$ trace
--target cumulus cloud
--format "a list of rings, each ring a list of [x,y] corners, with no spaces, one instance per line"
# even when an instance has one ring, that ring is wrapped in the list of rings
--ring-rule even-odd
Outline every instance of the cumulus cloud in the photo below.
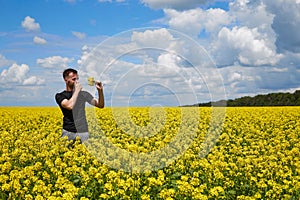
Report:
[[[58,56],[51,56],[53,57],[49,57],[42,59],[38,59],[37,58],[36,63],[42,67],[47,68],[53,68],[58,69],[63,68],[67,68],[69,63],[70,63],[74,60],[71,58],[64,57]]]
[[[33,42],[36,44],[43,45],[47,43],[47,41],[43,38],[36,36],[33,38]]]
[[[218,8],[203,9],[198,5],[208,3],[210,1],[166,1],[144,0],[141,2],[154,9],[163,9],[165,15],[164,23],[173,30],[192,36],[195,41],[204,44],[204,48],[213,59],[217,66],[227,66],[219,69],[220,74],[215,70],[206,70],[205,65],[212,66],[206,54],[200,52],[200,47],[195,48],[194,43],[179,37],[168,29],[164,28],[153,30],[133,31],[129,43],[125,44],[118,39],[104,47],[96,50],[92,56],[85,50],[80,61],[82,70],[87,74],[92,73],[96,75],[103,71],[103,76],[113,84],[118,83],[120,88],[115,93],[115,99],[126,100],[126,95],[132,94],[138,90],[141,97],[154,94],[148,91],[153,89],[156,94],[160,94],[157,87],[143,86],[147,83],[156,83],[176,93],[191,97],[193,95],[189,89],[193,88],[198,94],[208,97],[208,93],[213,92],[214,99],[223,99],[222,90],[226,90],[230,98],[261,93],[268,90],[285,89],[290,85],[294,87],[300,82],[297,77],[299,72],[293,63],[299,63],[299,53],[297,53],[298,35],[294,34],[291,38],[283,38],[289,42],[283,47],[283,39],[278,38],[279,34],[283,36],[286,29],[282,32],[279,31],[280,20],[289,19],[286,28],[290,27],[293,33],[298,33],[292,27],[292,18],[298,17],[292,8],[290,18],[284,18],[280,12],[286,11],[273,1],[263,0],[252,1],[248,0],[237,0],[229,2],[229,11]],[[272,85],[272,82],[282,76],[283,80]],[[152,52],[146,52],[145,47],[153,47]],[[294,66],[294,70],[281,66]],[[201,67],[200,73],[194,68]],[[187,68],[184,62],[191,63]],[[290,0],[285,4],[292,5]],[[224,82],[220,81],[221,74]],[[129,55],[133,50],[135,54]],[[277,12],[275,8],[282,10]],[[289,53],[283,53],[283,49]],[[102,67],[97,63],[103,63]],[[106,70],[103,66],[109,66]],[[126,52],[124,56],[121,52]],[[112,64],[108,65],[110,60]]]
[[[147,30],[143,32],[136,32],[138,31],[133,32],[131,39],[132,41],[137,43],[138,46],[145,46],[149,47],[150,46],[154,46],[158,47],[162,49],[168,49],[171,41],[174,41],[174,37],[169,33],[167,29],[161,28],[163,29],[153,30]]]
[[[167,53],[162,53],[162,54],[158,56],[157,63],[159,65],[172,67],[175,72],[175,70],[178,66],[178,63],[180,63],[181,59],[178,55]]]
[[[229,3],[229,11],[218,9],[209,9],[205,10],[200,8],[186,10],[164,9],[166,22],[170,28],[177,30],[197,38],[201,33],[206,32],[203,36],[206,41],[206,48],[215,60],[220,66],[228,66],[237,63],[248,66],[277,65],[283,57],[282,49],[288,50],[296,52],[299,47],[299,34],[297,34],[296,27],[299,27],[299,12],[297,12],[299,5],[294,1],[290,1],[278,3],[268,0],[248,1],[250,0],[237,0]],[[157,1],[148,1],[154,5],[159,5],[168,4],[168,1],[161,4]],[[286,8],[280,8],[284,3]],[[279,28],[279,23],[282,23],[281,28]]]
[[[291,67],[295,67],[299,69],[300,69],[300,53],[289,52],[285,52],[284,56],[280,63],[282,65],[280,66]]]
[[[0,55],[0,68],[6,66],[12,65],[14,62],[15,61],[9,60],[4,56],[1,54]]]
[[[300,25],[300,4],[299,0],[290,0],[286,1],[280,0],[275,1],[269,0],[262,0],[266,5],[268,11],[274,15],[274,21],[273,19],[272,27],[276,33],[277,37],[276,42],[279,52],[289,51],[293,52],[298,53],[300,52],[300,35],[298,32]]]
[[[298,28],[300,25],[300,5],[299,1],[291,0],[286,1],[278,0],[280,1],[264,0],[255,1],[243,0],[237,0],[230,3],[230,13],[235,16],[236,16],[239,26],[245,26],[249,28],[257,28],[259,32],[266,35],[270,42],[274,43],[277,52],[287,54],[287,52],[291,52],[296,53],[300,52],[300,36],[298,33]]]
[[[226,27],[222,28],[218,35],[218,39],[214,42],[214,53],[216,61],[221,65],[228,65],[232,64],[237,61],[243,65],[251,65],[255,66],[266,65],[276,65],[282,56],[276,53],[276,46],[262,33],[258,32],[258,29],[256,28],[251,29],[247,27],[238,27],[236,26],[231,29]]]
[[[26,77],[27,72],[28,74],[29,69],[28,65],[24,64],[20,65],[14,64],[10,67],[11,68],[5,69],[1,72],[1,82],[5,81],[6,82],[13,82],[22,83]]]
[[[153,9],[159,9],[170,8],[179,10],[188,9],[194,8],[200,5],[201,5],[208,3],[213,1],[211,0],[184,0],[186,1],[178,0],[163,0],[165,1],[157,0],[141,0],[141,2]]]
[[[263,73],[259,73],[264,71],[260,68],[253,70],[253,68],[246,68],[242,66],[238,65],[234,65],[229,67],[219,69],[222,75],[226,92],[227,95],[231,98],[236,98],[242,96],[255,94],[259,88],[257,88],[257,82],[261,80],[262,78]]]
[[[171,28],[181,31],[183,31],[186,33],[194,35],[198,35],[201,29],[203,29],[203,25],[201,20],[200,20],[203,15],[202,10],[200,9],[195,9],[182,12],[177,11],[173,9],[167,9],[164,11],[168,19],[168,23]]]
[[[291,88],[295,88],[299,87],[300,79],[299,77],[300,73],[293,67],[291,67],[287,69],[280,69],[282,70],[275,69],[263,68],[263,70],[261,70],[261,79],[257,81],[257,87],[262,89],[271,90],[288,90]]]
[[[227,12],[221,9],[213,9],[203,10],[199,8],[195,8],[197,9],[192,9],[184,11],[179,11],[172,9],[165,9],[164,11],[170,28],[175,29],[190,35],[197,36],[201,31],[212,32],[210,33],[216,32],[222,27],[227,25],[231,23],[233,19]]]
[[[44,80],[40,78],[33,76],[28,76],[29,68],[29,66],[25,64],[17,65],[18,64],[14,64],[8,68],[3,70],[0,75],[0,80],[1,84],[5,86],[10,83],[16,84],[27,85],[30,83],[30,85],[39,85],[44,83]]]
[[[274,16],[272,13],[268,12],[265,4],[261,1],[238,0],[237,0],[235,1],[230,2],[229,7],[230,5],[230,14],[234,16],[238,22],[239,27],[240,26],[246,26],[250,28],[253,28],[264,29],[264,31],[272,31],[271,25],[273,21]]]
[[[29,17],[31,16],[26,16],[22,22],[22,27],[26,29],[28,31],[38,31],[40,30],[40,26],[39,23],[36,23],[34,18]]]
[[[107,40],[95,49],[92,50],[86,46],[83,49],[83,55],[80,61],[80,74],[91,75],[104,81],[108,80],[110,84],[108,89],[112,94],[112,100],[119,99],[118,104],[122,105],[126,104],[125,100],[139,91],[141,96],[149,94],[150,87],[153,91],[165,89],[163,93],[155,92],[159,97],[171,93],[177,96],[181,104],[195,103],[197,95],[213,88],[214,94],[221,93],[222,87],[219,74],[213,68],[213,63],[208,61],[207,54],[194,42],[192,42],[190,37],[185,38],[176,31],[162,28],[158,29],[133,30],[131,34],[127,33]],[[125,99],[122,103],[120,99]],[[165,100],[162,97],[161,102]],[[192,92],[197,91],[197,93]]]
[[[84,39],[86,36],[86,34],[81,32],[72,31],[72,34],[79,39]]]
[[[30,77],[24,80],[23,85],[41,85],[45,83],[45,80],[35,76],[30,76]]]
[[[259,94],[263,94],[273,92],[294,92],[294,88],[299,88],[300,78],[300,72],[294,67],[277,67],[263,66],[258,68],[244,67],[240,65],[234,65],[229,67],[219,69],[223,77],[225,89],[227,94],[230,99],[236,98],[244,96],[253,96]]]

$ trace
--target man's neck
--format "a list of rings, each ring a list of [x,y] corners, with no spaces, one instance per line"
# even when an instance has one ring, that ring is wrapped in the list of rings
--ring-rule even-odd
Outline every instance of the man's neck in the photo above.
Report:
[[[70,92],[73,91],[73,88],[67,87],[66,86],[66,91]]]

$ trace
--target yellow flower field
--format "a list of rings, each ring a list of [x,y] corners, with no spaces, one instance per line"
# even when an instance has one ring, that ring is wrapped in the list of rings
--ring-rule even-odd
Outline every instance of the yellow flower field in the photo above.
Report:
[[[226,115],[224,119],[220,118],[220,123],[212,124],[212,108],[131,108],[109,108],[93,110],[87,112],[91,137],[87,144],[76,143],[70,146],[66,139],[61,137],[62,115],[58,107],[1,107],[0,112],[0,199],[171,199],[279,199],[296,200],[300,199],[300,107],[246,107],[226,108]]]

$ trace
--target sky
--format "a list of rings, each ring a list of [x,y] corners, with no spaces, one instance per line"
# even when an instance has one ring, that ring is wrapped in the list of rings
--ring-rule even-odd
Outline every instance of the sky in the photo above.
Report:
[[[36,1],[0,0],[1,9],[0,28],[0,106],[57,106],[54,96],[65,89],[65,83],[62,77],[63,70],[70,67],[77,69],[79,73],[79,80],[85,90],[90,92],[97,97],[96,88],[87,84],[87,78],[92,77],[104,83],[104,91],[106,106],[168,106],[189,105],[197,103],[279,92],[293,92],[300,88],[300,35],[297,30],[300,26],[300,0],[184,0],[42,0]]]

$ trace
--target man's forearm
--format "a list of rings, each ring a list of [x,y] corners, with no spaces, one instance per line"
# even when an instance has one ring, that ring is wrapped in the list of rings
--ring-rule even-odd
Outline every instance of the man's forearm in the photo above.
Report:
[[[62,106],[67,109],[72,110],[74,106],[75,105],[80,91],[75,91],[72,96],[69,100],[65,101],[62,102]]]
[[[103,90],[98,90],[98,101],[96,106],[100,108],[104,108],[104,97]]]

